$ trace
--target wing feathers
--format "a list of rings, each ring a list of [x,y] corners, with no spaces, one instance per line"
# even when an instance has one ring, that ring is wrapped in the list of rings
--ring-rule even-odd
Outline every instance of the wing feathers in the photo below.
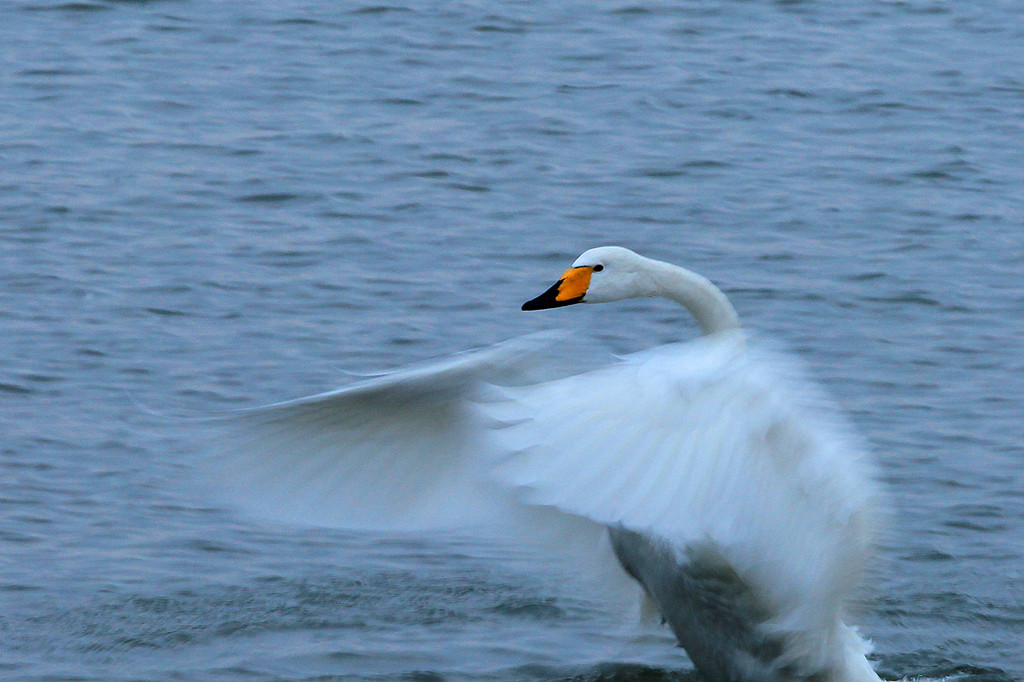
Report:
[[[779,616],[775,625],[813,622],[796,610],[835,614],[857,581],[870,551],[877,498],[864,457],[780,357],[756,352],[729,336],[652,349],[584,374],[544,372],[545,340],[527,339],[365,381],[343,389],[240,414],[228,422],[239,431],[235,445],[215,462],[222,479],[244,505],[273,516],[311,523],[373,528],[428,528],[477,523],[499,525],[542,516],[550,524],[552,508],[584,521],[588,532],[601,523],[657,536],[683,554],[692,546],[712,546]]]
[[[560,338],[544,333],[358,382],[338,390],[232,414],[215,422],[232,436],[203,466],[219,487],[237,505],[272,518],[322,525],[373,528],[430,528],[485,523],[495,517],[506,504],[482,469],[489,460],[488,429],[470,403],[487,381],[497,384],[525,375],[543,374],[544,349]]]

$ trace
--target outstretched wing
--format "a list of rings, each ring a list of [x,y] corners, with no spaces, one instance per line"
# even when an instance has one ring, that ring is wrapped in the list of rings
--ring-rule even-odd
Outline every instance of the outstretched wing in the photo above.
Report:
[[[237,413],[215,421],[229,433],[203,467],[233,504],[274,519],[349,528],[412,529],[488,523],[512,501],[498,492],[484,469],[492,452],[485,427],[470,401],[484,381],[502,383],[535,373],[552,336],[536,335],[387,374],[331,392]]]
[[[740,339],[726,335],[644,351],[603,369],[542,384],[499,391],[502,397],[485,407],[495,417],[511,424],[501,432],[505,453],[496,464],[495,476],[519,491],[520,498],[533,505],[547,505],[615,527],[621,527],[663,540],[680,551],[711,543],[773,613],[799,621],[800,629],[815,628],[818,618],[829,618],[831,627],[842,604],[859,581],[871,546],[876,498],[867,462],[839,423],[830,418],[782,358],[753,351]]]
[[[871,549],[877,499],[868,463],[845,431],[782,358],[752,350],[735,337],[720,336],[643,351],[601,369],[551,379],[543,340],[528,338],[372,379],[336,391],[239,414],[226,422],[238,433],[212,466],[239,505],[277,518],[350,528],[407,529],[478,525],[531,527],[586,539],[568,552],[586,552],[603,526],[621,527],[663,540],[684,555],[688,547],[712,545],[776,617],[771,625],[799,637],[807,634],[806,648],[813,650],[836,626],[836,615],[860,579]]]

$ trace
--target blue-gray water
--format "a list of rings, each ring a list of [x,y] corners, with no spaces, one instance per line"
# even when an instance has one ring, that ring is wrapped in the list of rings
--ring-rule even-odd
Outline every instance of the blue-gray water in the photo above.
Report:
[[[696,330],[671,303],[649,301],[527,314],[518,311],[585,248],[612,242],[704,272],[726,289],[748,326],[781,341],[806,361],[874,448],[896,509],[858,619],[885,676],[1024,681],[1024,143],[1024,19],[1017,3],[917,1],[759,2],[626,0],[547,2],[146,2],[9,0],[0,9],[0,678],[16,680],[689,679],[686,657],[663,641],[629,646],[610,632],[606,616],[511,548],[431,535],[385,537],[273,525],[245,517],[191,491],[190,471],[201,441],[136,406],[196,414],[264,403],[333,387],[350,371],[390,367],[550,327],[586,329],[620,352],[676,340]]]

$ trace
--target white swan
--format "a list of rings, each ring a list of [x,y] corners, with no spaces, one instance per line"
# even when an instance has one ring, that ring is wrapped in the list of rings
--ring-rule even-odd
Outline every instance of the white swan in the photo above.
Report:
[[[710,680],[814,680],[822,682],[878,682],[859,636],[843,622],[849,600],[870,558],[878,499],[867,460],[838,423],[819,409],[812,390],[791,376],[783,359],[753,350],[743,338],[735,311],[722,292],[699,274],[616,247],[601,247],[584,252],[548,291],[523,305],[526,310],[655,295],[678,301],[696,318],[705,335],[701,340],[649,349],[594,371],[533,383],[520,379],[545,358],[544,342],[529,338],[375,378],[339,390],[250,412],[241,419],[245,437],[218,462],[240,501],[278,515],[348,527],[430,527],[503,522],[535,512],[577,529],[606,528],[617,562],[641,585],[702,674]]]

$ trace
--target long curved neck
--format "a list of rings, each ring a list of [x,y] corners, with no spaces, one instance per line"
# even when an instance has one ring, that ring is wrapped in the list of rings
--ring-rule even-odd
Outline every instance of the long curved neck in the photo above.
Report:
[[[740,326],[738,315],[726,296],[708,279],[696,273],[675,265],[659,261],[649,260],[648,264],[651,280],[655,288],[654,294],[679,302],[692,314],[705,335],[730,330],[738,330]]]

